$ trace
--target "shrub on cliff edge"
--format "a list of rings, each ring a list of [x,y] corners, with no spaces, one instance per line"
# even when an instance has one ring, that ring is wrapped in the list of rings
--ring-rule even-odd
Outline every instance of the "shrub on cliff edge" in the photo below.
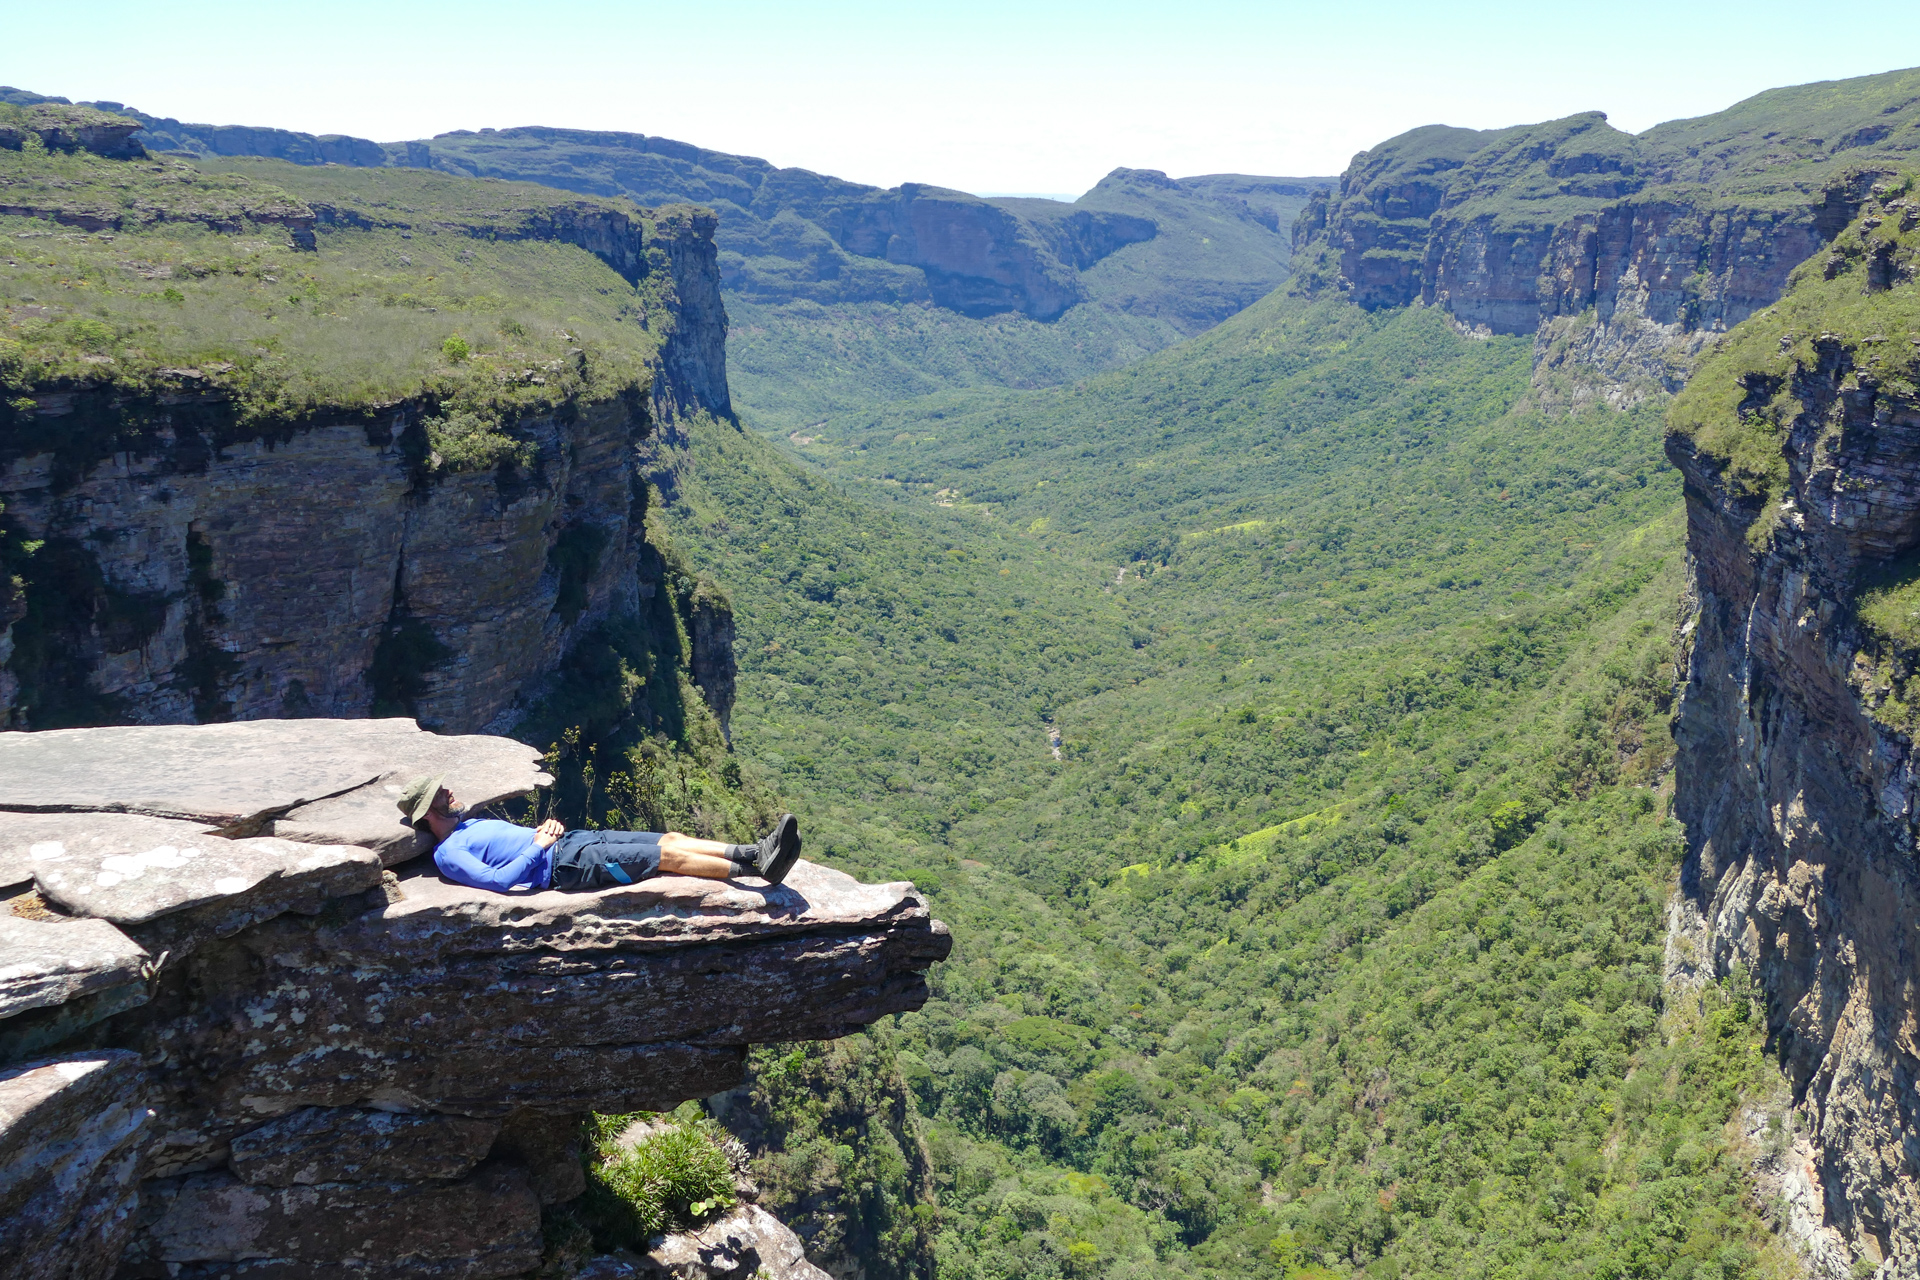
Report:
[[[696,1115],[677,1115],[668,1124],[625,1146],[619,1139],[634,1121],[648,1118],[645,1112],[628,1115],[594,1117],[594,1149],[587,1159],[588,1187],[580,1209],[597,1247],[645,1249],[650,1238],[667,1231],[685,1229],[734,1206],[737,1201],[730,1163],[717,1144],[718,1126]]]

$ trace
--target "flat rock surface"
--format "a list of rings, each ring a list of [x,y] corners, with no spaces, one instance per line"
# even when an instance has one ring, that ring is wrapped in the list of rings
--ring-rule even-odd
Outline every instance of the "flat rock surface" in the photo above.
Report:
[[[0,1019],[35,1009],[63,1004],[89,994],[141,983],[145,951],[111,924],[100,920],[36,920],[0,913]]]
[[[229,840],[188,822],[117,813],[33,814],[31,819],[45,837],[30,846],[34,879],[43,897],[67,912],[130,926],[193,909],[218,905],[229,919],[211,932],[217,935],[306,903],[365,890],[380,881],[378,855],[358,847],[308,845],[272,837]]]
[[[45,851],[46,845],[64,845],[90,831],[115,829],[130,841],[152,838],[155,843],[178,843],[213,833],[209,824],[129,815],[58,812],[11,812],[0,814],[0,885],[32,881],[35,850]]]
[[[486,786],[497,787],[512,755],[522,755],[526,791],[544,780],[533,749],[484,737],[444,738],[423,731],[410,719],[362,720],[253,720],[213,725],[137,726],[0,734],[0,809],[28,811],[103,811],[185,819],[248,833],[302,805],[324,800],[399,774],[416,775],[419,761],[443,761],[452,772],[466,752],[476,756],[475,774]]]
[[[801,860],[779,887],[754,879],[719,881],[677,876],[657,876],[636,884],[588,893],[545,891],[510,895],[458,885],[427,873],[401,880],[402,897],[377,916],[378,947],[387,955],[457,954],[461,952],[574,951],[650,948],[930,922],[927,905],[909,881],[870,886],[836,870]]]
[[[388,867],[429,851],[428,842],[407,825],[397,807],[397,799],[409,781],[422,776],[446,774],[446,784],[461,804],[476,811],[551,784],[551,777],[541,771],[539,751],[511,739],[480,735],[451,736],[422,733],[401,743],[406,754],[377,779],[338,796],[299,806],[274,822],[273,834],[304,842],[350,844],[375,849]]]
[[[109,1275],[133,1224],[142,1141],[150,1124],[145,1078],[137,1054],[110,1050],[0,1069],[0,1265],[10,1280]]]

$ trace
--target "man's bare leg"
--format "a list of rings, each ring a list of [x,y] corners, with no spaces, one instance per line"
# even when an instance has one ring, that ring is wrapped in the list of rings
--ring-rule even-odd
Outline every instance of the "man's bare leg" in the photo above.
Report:
[[[660,857],[660,866],[662,873],[720,880],[730,879],[736,874],[735,865],[730,859],[705,854],[671,851],[663,846]]]
[[[735,865],[726,852],[728,846],[722,842],[691,837],[679,832],[664,833],[660,843],[660,866],[663,873],[721,880],[729,879],[736,874]]]

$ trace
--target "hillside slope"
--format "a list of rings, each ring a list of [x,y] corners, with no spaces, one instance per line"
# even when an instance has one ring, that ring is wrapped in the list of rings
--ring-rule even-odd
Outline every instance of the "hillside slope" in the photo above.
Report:
[[[960,416],[875,427],[867,457],[849,453],[838,489],[793,469],[744,432],[695,426],[668,518],[742,611],[739,750],[797,804],[831,858],[869,874],[912,876],[956,925],[956,954],[926,1013],[905,1020],[898,1047],[926,1117],[944,1214],[935,1244],[942,1275],[1389,1275],[1764,1273],[1785,1261],[1744,1196],[1745,1140],[1730,1126],[1743,1106],[1783,1116],[1738,983],[1670,1008],[1660,985],[1664,898],[1683,846],[1664,806],[1673,616],[1681,569],[1678,487],[1661,465],[1655,409],[1548,415],[1527,408],[1531,343],[1461,337],[1436,310],[1380,312],[1279,295],[1184,347],[1068,389],[999,395]],[[912,476],[856,478],[885,449],[926,449]]]

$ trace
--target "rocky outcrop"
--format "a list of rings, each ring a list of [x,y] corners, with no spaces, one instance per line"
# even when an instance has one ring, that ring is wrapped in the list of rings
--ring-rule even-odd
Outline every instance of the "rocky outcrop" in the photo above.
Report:
[[[1336,191],[1311,203],[1294,227],[1295,257],[1309,262],[1300,287],[1340,289],[1369,309],[1420,304],[1442,307],[1466,330],[1486,334],[1535,334],[1540,367],[1597,370],[1614,402],[1678,388],[1704,343],[1780,297],[1790,270],[1840,230],[1858,209],[1877,176],[1913,165],[1920,73],[1901,73],[1771,91],[1714,116],[1671,122],[1635,136],[1613,129],[1599,111],[1506,130],[1477,131],[1434,125],[1411,131],[1355,157]]]
[[[656,1280],[830,1280],[830,1274],[809,1262],[796,1234],[759,1205],[747,1204],[702,1227],[657,1238],[645,1254],[629,1262],[611,1258],[590,1274],[597,1279],[627,1276]]]
[[[725,340],[729,323],[720,292],[721,277],[715,240],[717,219],[710,210],[688,206],[664,206],[654,211],[656,243],[665,250],[674,316],[672,330],[662,348],[652,392],[656,418],[670,426],[689,414],[704,411],[728,418],[734,415],[727,379]]]
[[[924,971],[950,944],[910,884],[871,886],[803,862],[784,886],[660,877],[604,894],[486,894],[440,881],[424,858],[387,870],[368,847],[217,834],[203,818],[241,818],[259,832],[304,813],[326,787],[391,804],[392,752],[431,736],[391,722],[301,722],[73,732],[58,742],[44,819],[68,823],[66,839],[33,845],[33,890],[0,903],[7,953],[0,974],[0,1046],[20,1022],[132,985],[139,999],[104,1016],[57,1027],[0,1071],[0,1206],[5,1208],[1,1275],[63,1276],[507,1276],[541,1260],[541,1209],[581,1193],[577,1132],[586,1113],[662,1109],[733,1086],[752,1042],[835,1037],[926,1000]],[[440,739],[455,792],[505,783],[500,755],[520,757],[522,790],[544,780],[526,747],[471,739]],[[692,1251],[804,1268],[779,1252],[779,1234],[750,1214],[712,1224]],[[37,775],[28,759],[0,757],[0,804],[19,807]],[[291,896],[272,889],[316,864],[343,869]],[[156,732],[180,739],[158,764],[135,749]],[[247,874],[207,877],[202,868],[238,860]],[[302,831],[323,839],[326,824],[306,811]],[[235,909],[210,915],[208,893]],[[244,781],[264,758],[256,795]],[[181,761],[207,773],[196,788]],[[277,856],[278,874],[254,875]]]
[[[145,1073],[136,1054],[108,1050],[0,1069],[0,1269],[12,1280],[77,1280],[112,1275],[133,1228],[145,1142],[150,1138],[153,1122]]]
[[[1706,363],[1676,407],[1667,452],[1685,476],[1691,578],[1686,681],[1673,728],[1678,748],[1675,809],[1689,836],[1678,922],[1710,978],[1743,968],[1763,991],[1776,1053],[1790,1083],[1814,1169],[1826,1232],[1891,1277],[1920,1269],[1920,1035],[1920,954],[1913,931],[1920,914],[1920,767],[1908,694],[1916,657],[1904,603],[1888,616],[1874,601],[1904,600],[1920,545],[1920,402],[1912,394],[1912,333],[1894,311],[1877,315],[1859,298],[1888,288],[1839,252],[1801,277],[1799,290]],[[1891,207],[1862,220],[1863,230],[1913,226]],[[1865,234],[1854,247],[1890,244]]]
[[[95,108],[34,105],[7,119],[0,119],[0,148],[19,151],[29,136],[35,137],[49,151],[70,151],[83,150],[111,158],[139,158],[146,154],[143,145],[132,136],[143,126],[137,121]]]

